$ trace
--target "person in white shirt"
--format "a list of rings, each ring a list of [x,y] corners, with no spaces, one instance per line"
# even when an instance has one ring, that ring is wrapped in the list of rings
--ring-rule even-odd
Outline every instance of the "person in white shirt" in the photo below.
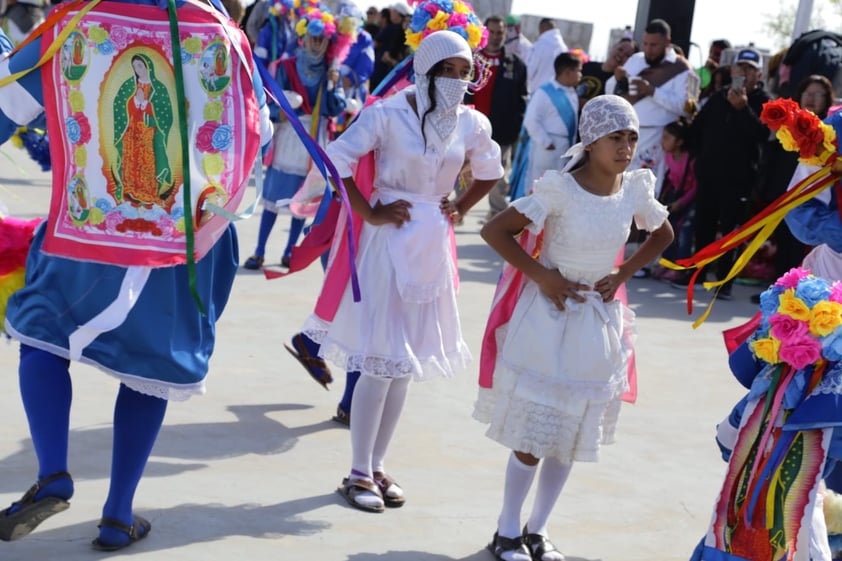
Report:
[[[539,37],[529,50],[525,61],[527,66],[527,90],[530,95],[543,84],[554,79],[555,75],[553,63],[558,55],[569,50],[562,37],[560,30],[556,28],[554,21],[548,18],[543,18],[539,24]]]
[[[629,169],[647,168],[652,169],[658,179],[655,194],[659,193],[665,170],[665,161],[661,144],[663,128],[670,123],[693,114],[699,91],[699,78],[686,59],[677,55],[672,46],[670,26],[662,19],[653,19],[644,31],[642,51],[630,56],[625,65],[615,69],[614,76],[606,82],[606,92],[622,96],[632,103],[640,121],[640,138],[635,158]]]
[[[542,85],[532,94],[525,113],[524,124],[530,137],[529,164],[523,194],[530,194],[533,183],[541,177],[546,170],[559,168],[560,158],[574,144],[577,127],[579,102],[576,88],[582,77],[582,60],[574,54],[566,52],[558,55],[554,61],[555,78]]]

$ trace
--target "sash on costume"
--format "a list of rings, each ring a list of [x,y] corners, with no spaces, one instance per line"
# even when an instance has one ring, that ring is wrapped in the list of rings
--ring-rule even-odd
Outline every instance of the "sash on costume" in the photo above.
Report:
[[[515,154],[513,159],[509,182],[510,182],[510,200],[515,200],[529,194],[528,190],[530,186],[525,185],[529,167],[529,158],[532,140],[524,125],[521,130]],[[569,145],[573,146],[576,133],[576,112],[571,105],[569,100],[564,92],[554,87],[548,82],[540,87],[548,96],[558,113],[567,128]]]
[[[700,548],[701,559],[715,561],[771,560],[810,561],[810,528],[819,485],[827,456],[833,426],[839,424],[839,415],[835,406],[837,395],[820,386],[826,376],[839,377],[821,362],[799,372],[787,365],[768,366],[753,383],[720,494],[716,503],[711,524]],[[797,404],[785,406],[783,401],[795,391],[802,396]],[[797,376],[806,381],[804,389],[796,380]]]
[[[576,115],[577,113],[571,105],[567,96],[564,91],[554,87],[550,81],[540,87],[549,97],[563,122],[568,132],[568,142],[569,146],[573,146],[576,133]]]
[[[258,103],[252,87],[251,70],[243,56],[250,50],[243,34],[212,8],[189,3],[177,10],[182,50],[173,57],[168,13],[153,6],[104,2],[85,15],[42,71],[50,137],[54,140],[50,152],[53,163],[53,193],[44,252],[71,258],[127,266],[170,266],[187,262],[187,227],[184,215],[193,216],[195,260],[205,255],[226,229],[229,220],[202,209],[207,202],[234,213],[244,193],[259,146]],[[191,200],[184,201],[182,142],[179,132],[179,108],[187,106]],[[75,13],[72,9],[43,34],[42,52],[49,48]],[[173,59],[181,61],[186,101],[179,102]],[[218,21],[209,25],[208,14]]]

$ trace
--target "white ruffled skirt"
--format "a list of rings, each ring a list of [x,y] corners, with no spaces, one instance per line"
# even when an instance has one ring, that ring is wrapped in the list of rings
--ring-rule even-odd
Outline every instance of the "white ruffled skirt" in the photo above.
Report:
[[[623,392],[628,388],[627,369],[632,347],[634,314],[619,301],[604,303],[596,292],[583,293],[587,299],[582,305],[568,300],[566,311],[559,311],[533,282],[525,286],[505,332],[497,331],[501,343],[494,373],[492,388],[480,388],[473,415],[476,419],[489,425],[485,435],[509,448],[541,458],[553,456],[563,463],[578,461],[597,461],[600,445],[613,443]]]
[[[302,331],[321,345],[320,356],[347,371],[359,371],[363,374],[391,378],[411,376],[418,381],[438,376],[450,377],[470,363],[471,355],[463,339],[456,300],[455,273],[449,235],[449,224],[440,211],[438,198],[413,196],[406,193],[385,193],[375,192],[375,199],[387,203],[400,198],[412,201],[411,220],[402,227],[363,225],[358,251],[357,264],[362,300],[354,303],[350,286],[345,291],[333,321],[329,323],[311,315]]]

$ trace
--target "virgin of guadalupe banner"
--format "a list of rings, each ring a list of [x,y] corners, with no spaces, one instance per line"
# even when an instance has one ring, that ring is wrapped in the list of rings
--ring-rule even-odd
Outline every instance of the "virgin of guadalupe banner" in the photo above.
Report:
[[[167,11],[156,7],[103,1],[80,21],[51,62],[42,68],[45,106],[51,106],[48,128],[52,141],[53,191],[44,252],[65,257],[124,266],[169,266],[187,262],[185,204],[191,205],[195,238],[194,259],[202,259],[227,226],[227,220],[202,209],[206,201],[234,213],[245,190],[260,141],[258,111],[251,78],[252,70],[243,53],[251,53],[244,35],[212,8],[188,2],[177,11],[181,53],[173,53]],[[179,118],[186,118],[189,149],[190,200],[184,200],[183,167]],[[177,100],[173,60],[183,65],[185,101]],[[76,12],[72,11],[43,36],[44,51]],[[200,12],[215,14],[218,23],[209,25]]]

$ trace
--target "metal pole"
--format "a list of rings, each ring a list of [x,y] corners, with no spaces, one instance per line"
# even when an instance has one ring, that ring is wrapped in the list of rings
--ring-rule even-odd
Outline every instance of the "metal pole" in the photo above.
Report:
[[[793,41],[810,28],[810,21],[814,4],[813,0],[799,0],[795,21],[792,34]]]

